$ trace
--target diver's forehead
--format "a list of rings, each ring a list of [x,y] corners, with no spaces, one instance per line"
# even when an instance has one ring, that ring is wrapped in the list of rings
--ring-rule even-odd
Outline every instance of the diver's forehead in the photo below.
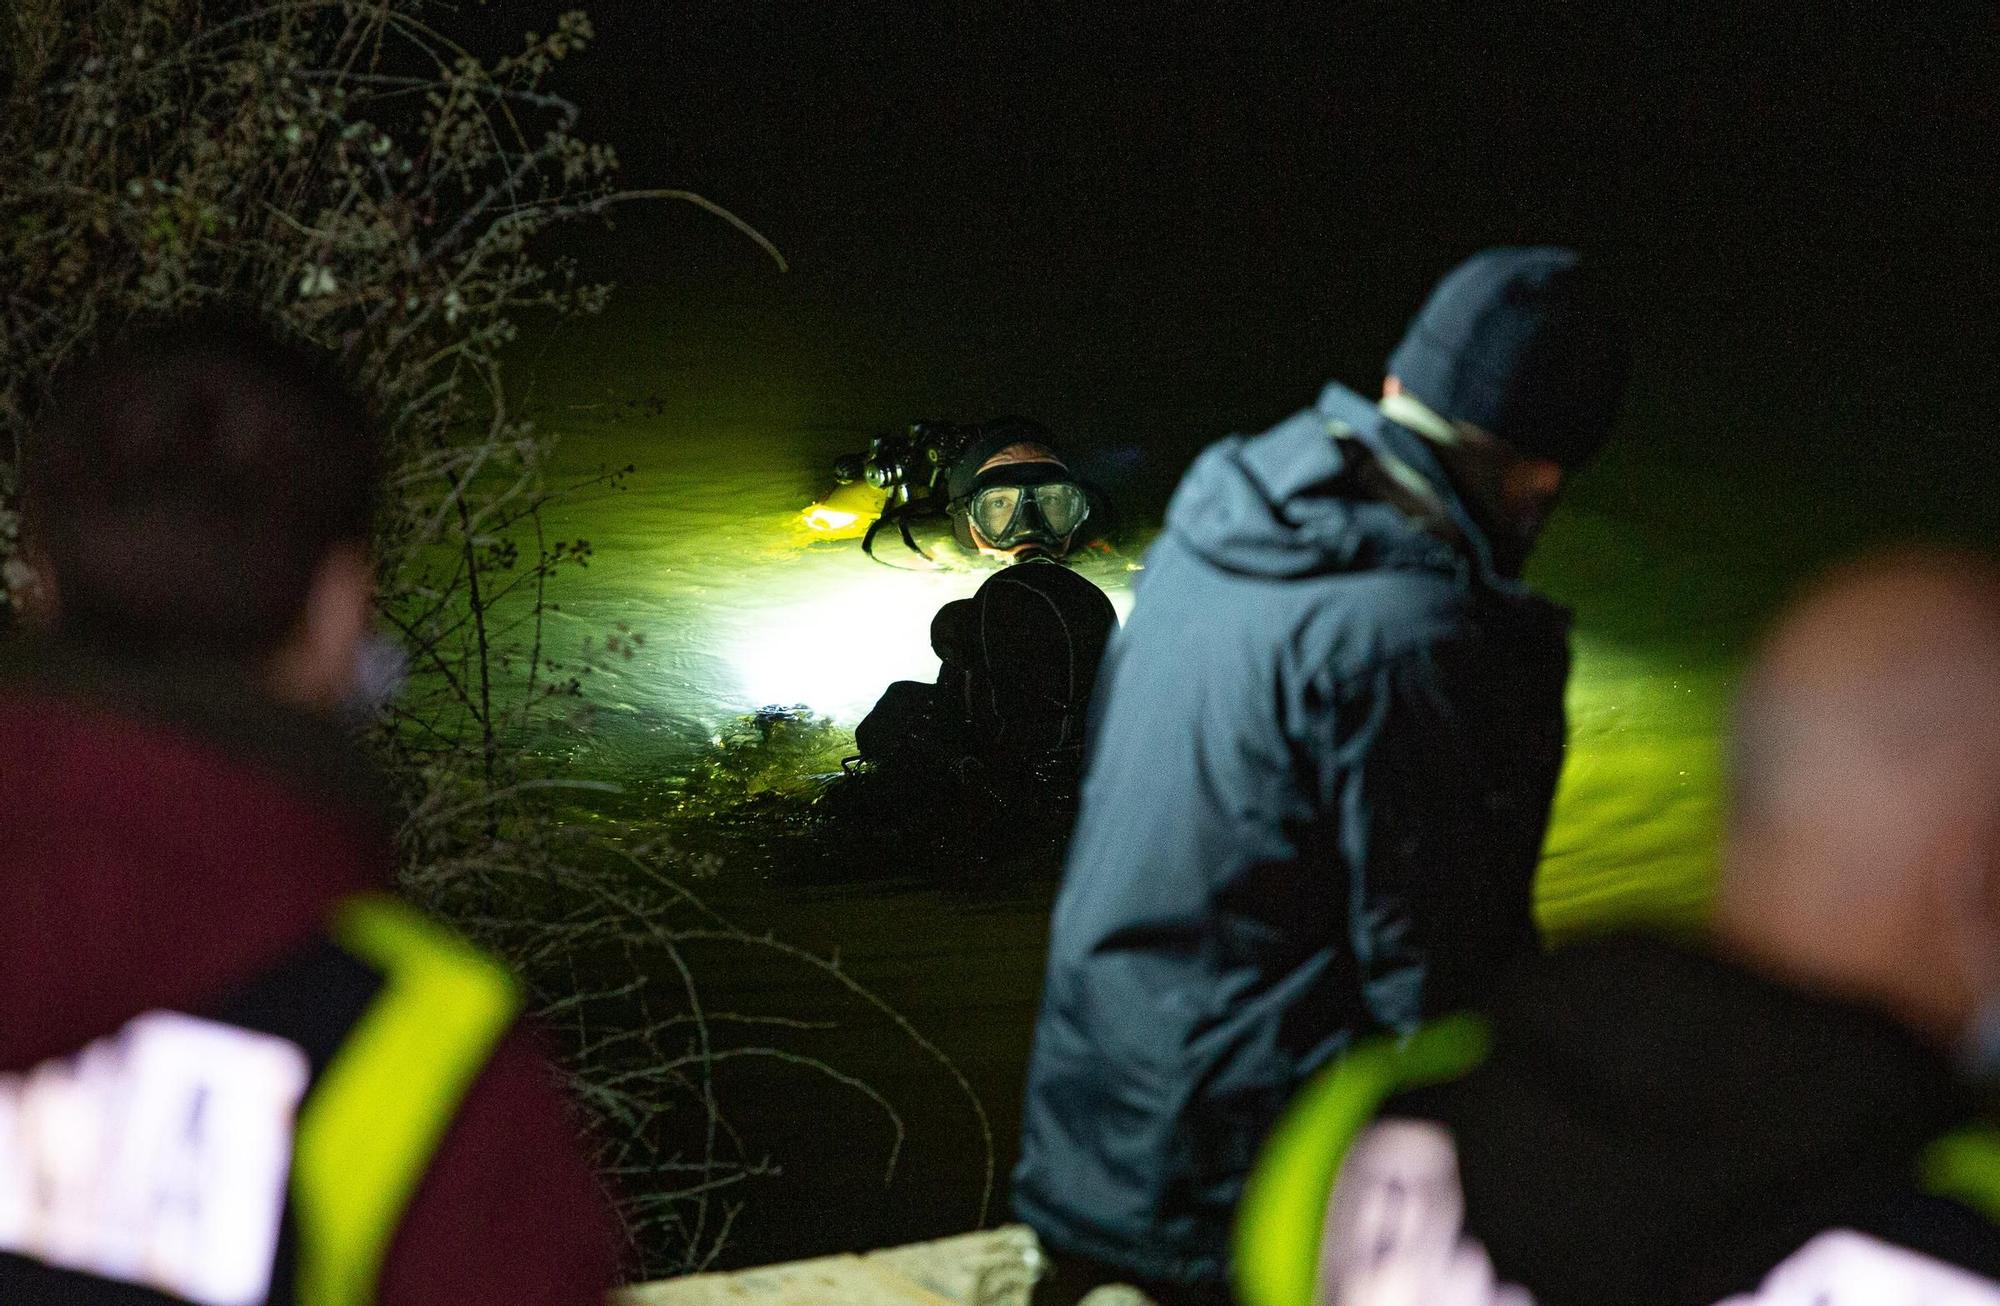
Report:
[[[1055,453],[1045,446],[1031,442],[1018,442],[1004,447],[989,457],[977,470],[977,475],[983,475],[990,471],[1003,468],[1028,465],[1051,465],[1066,472],[1068,468]]]

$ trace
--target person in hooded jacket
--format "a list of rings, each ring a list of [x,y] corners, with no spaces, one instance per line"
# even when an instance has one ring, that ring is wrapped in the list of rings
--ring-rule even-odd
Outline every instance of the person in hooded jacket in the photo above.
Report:
[[[1058,1303],[1112,1279],[1137,1283],[1163,1301],[1226,1301],[1230,1219],[1258,1145],[1301,1082],[1368,1033],[1412,1030],[1427,1014],[1456,1007],[1537,940],[1529,893],[1564,748],[1567,613],[1524,587],[1518,575],[1564,480],[1603,444],[1622,396],[1629,361],[1618,321],[1572,250],[1490,248],[1441,281],[1392,356],[1380,405],[1334,383],[1315,404],[1256,438],[1231,437],[1203,452],[1175,492],[1132,611],[1101,672],[1080,813],[1053,918],[1045,984],[1027,1083],[1014,1208],[1056,1254]]]

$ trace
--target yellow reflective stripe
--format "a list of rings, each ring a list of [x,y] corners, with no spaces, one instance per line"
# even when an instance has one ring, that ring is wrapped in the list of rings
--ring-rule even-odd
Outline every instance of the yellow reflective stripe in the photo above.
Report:
[[[2000,1224],[2000,1128],[1980,1124],[1967,1126],[1932,1142],[1919,1161],[1919,1177],[1926,1192],[1961,1202]]]
[[[367,896],[342,904],[331,933],[338,945],[385,973],[383,987],[312,1089],[301,1112],[293,1162],[292,1190],[299,1244],[296,1299],[301,1306],[370,1306],[391,1237],[450,1120],[519,1008],[514,982],[499,964],[411,908],[387,896]]]
[[[1383,1039],[1362,1044],[1310,1080],[1277,1124],[1249,1178],[1236,1217],[1233,1272],[1241,1306],[1309,1306],[1313,1302],[1326,1208],[1345,1152],[1388,1097],[1397,1091],[1460,1077],[1484,1059],[1491,1039],[1485,1020],[1463,1014],[1435,1022],[1405,1039]]]

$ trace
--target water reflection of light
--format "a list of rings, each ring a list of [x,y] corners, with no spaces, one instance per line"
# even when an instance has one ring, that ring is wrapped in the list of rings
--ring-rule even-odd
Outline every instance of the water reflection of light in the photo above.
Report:
[[[1573,636],[1575,663],[1567,692],[1568,748],[1537,883],[1537,915],[1543,928],[1554,937],[1634,917],[1688,924],[1701,914],[1714,876],[1722,781],[1721,721],[1727,697],[1728,667],[1717,661],[1695,662],[1594,637],[1586,628]]]
[[[803,520],[808,527],[820,531],[837,531],[855,525],[859,520],[859,515],[851,512],[845,512],[829,508],[823,505],[815,505],[803,513]]]
[[[827,582],[814,597],[789,602],[755,619],[730,658],[744,695],[754,704],[800,704],[844,722],[858,721],[893,679],[933,680],[939,665],[929,643],[933,613],[945,602],[970,595],[986,577],[984,572],[904,573],[873,567]]]
[[[862,482],[855,482],[837,487],[822,500],[809,506],[801,512],[800,519],[804,526],[818,535],[830,539],[857,538],[865,534],[869,525],[881,512],[886,498],[883,492]]]
[[[992,571],[903,572],[876,566],[826,583],[814,597],[792,600],[752,619],[729,657],[743,696],[753,705],[803,705],[849,725],[865,714],[892,680],[933,680],[939,666],[930,644],[931,618],[944,603],[971,595]],[[1121,620],[1130,610],[1132,594],[1120,586],[1107,591]]]

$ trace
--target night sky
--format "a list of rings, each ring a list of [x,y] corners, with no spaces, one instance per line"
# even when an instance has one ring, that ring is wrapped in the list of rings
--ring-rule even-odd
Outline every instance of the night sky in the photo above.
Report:
[[[918,416],[1025,410],[1087,444],[1146,446],[1163,476],[1214,435],[1263,425],[1308,400],[1329,376],[1366,386],[1431,281],[1458,257],[1488,242],[1574,241],[1614,267],[1628,290],[1641,348],[1630,433],[1667,459],[1908,456],[1945,465],[1996,409],[1993,188],[2000,152],[2000,20],[1991,4],[1678,6],[1462,5],[857,5],[697,0],[596,7],[598,43],[559,83],[586,107],[585,130],[618,146],[630,185],[687,184],[737,212],[773,238],[794,264],[781,276],[749,244],[691,210],[626,211],[612,237],[591,239],[593,264],[622,282],[622,305],[602,331],[612,361],[771,408],[773,419],[871,427]],[[534,25],[554,8],[507,2],[465,16],[486,36]]]

